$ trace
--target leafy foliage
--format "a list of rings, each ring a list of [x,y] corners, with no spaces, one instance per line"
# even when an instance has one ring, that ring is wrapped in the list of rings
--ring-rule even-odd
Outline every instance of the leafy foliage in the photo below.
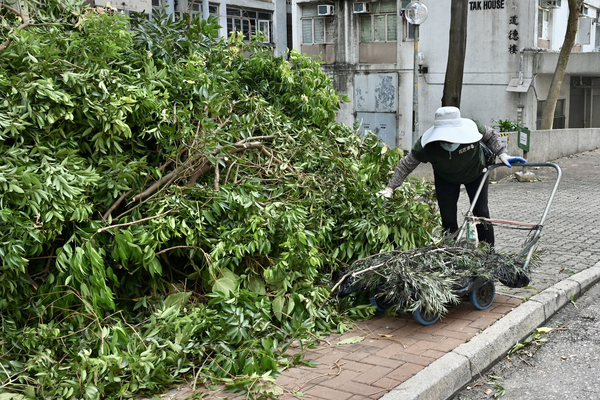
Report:
[[[492,127],[498,129],[500,133],[501,132],[515,132],[519,130],[520,124],[518,121],[512,121],[507,119],[505,120],[500,119],[496,120],[492,119],[492,123],[493,123]]]
[[[309,338],[317,332],[347,329],[346,316],[365,319],[373,310],[361,304],[343,314],[329,294],[332,275],[357,259],[397,248],[407,250],[428,243],[438,228],[430,185],[417,180],[405,184],[385,207],[375,195],[403,154],[384,146],[372,135],[362,136],[334,120],[341,98],[316,62],[292,50],[287,59],[273,56],[261,39],[232,35],[228,40],[216,38],[216,20],[201,21],[197,16],[173,20],[160,13],[150,21],[121,15],[108,9],[87,7],[79,0],[46,0],[42,6],[22,1],[19,8],[0,6],[2,44],[0,52],[0,245],[0,389],[29,398],[65,399],[130,398],[141,391],[156,391],[185,379],[247,386],[271,394],[273,377],[280,369],[302,361],[301,356],[286,359],[282,354],[292,340]]]

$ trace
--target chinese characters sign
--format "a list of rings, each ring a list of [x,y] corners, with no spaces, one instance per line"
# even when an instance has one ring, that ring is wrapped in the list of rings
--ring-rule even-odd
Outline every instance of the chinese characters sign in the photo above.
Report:
[[[518,49],[519,34],[518,27],[518,19],[517,15],[513,15],[509,17],[509,26],[508,33],[507,37],[509,41],[508,50],[509,54],[517,54],[519,50]],[[505,9],[505,0],[485,0],[481,1],[469,1],[469,11],[498,10]]]

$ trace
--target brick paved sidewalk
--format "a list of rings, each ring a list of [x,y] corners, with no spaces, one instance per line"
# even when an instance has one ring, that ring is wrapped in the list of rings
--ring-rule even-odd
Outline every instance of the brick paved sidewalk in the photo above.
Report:
[[[378,399],[434,361],[468,340],[521,304],[522,300],[499,294],[488,310],[476,310],[466,298],[459,304],[450,308],[449,312],[444,318],[429,326],[423,326],[408,315],[392,318],[381,314],[374,318],[357,324],[355,328],[343,335],[332,336],[315,349],[306,352],[306,359],[314,360],[320,364],[315,368],[304,366],[285,370],[276,382],[285,389],[287,394],[281,396],[279,400],[288,400],[296,398],[294,391],[302,392],[302,398],[309,398],[313,400],[341,400]],[[366,338],[361,342],[347,345],[336,345],[339,341],[357,336]]]
[[[323,340],[320,345],[313,349],[305,350],[305,361],[316,361],[316,367],[300,366],[285,370],[276,380],[285,393],[278,400],[304,399],[317,400],[345,400],[378,399],[437,359],[479,333],[522,303],[521,299],[498,294],[488,310],[476,310],[466,298],[458,305],[450,306],[448,314],[432,325],[424,326],[414,320],[412,316],[389,317],[380,313],[372,319],[357,323],[356,327],[342,335],[331,335]],[[247,397],[200,387],[194,392],[189,386],[172,390],[163,396],[163,400],[182,400],[188,398],[200,398],[208,400],[241,400]],[[337,345],[338,341],[357,336],[365,337],[363,341],[354,344]],[[299,351],[297,347],[288,351],[288,355]]]

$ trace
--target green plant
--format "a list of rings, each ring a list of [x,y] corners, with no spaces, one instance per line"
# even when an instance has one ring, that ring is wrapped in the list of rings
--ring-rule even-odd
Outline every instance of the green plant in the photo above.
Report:
[[[519,130],[520,124],[521,123],[513,121],[506,119],[507,120],[497,119],[498,120],[492,119],[492,123],[493,123],[492,127],[497,129],[501,132],[515,132]]]
[[[516,352],[527,355],[531,356],[532,354],[531,352],[527,352],[526,348],[532,344],[538,347],[547,341],[547,339],[541,337],[542,335],[554,330],[551,328],[540,327],[542,328],[537,328],[534,332],[521,342],[522,341],[518,341],[508,352],[508,356]]]

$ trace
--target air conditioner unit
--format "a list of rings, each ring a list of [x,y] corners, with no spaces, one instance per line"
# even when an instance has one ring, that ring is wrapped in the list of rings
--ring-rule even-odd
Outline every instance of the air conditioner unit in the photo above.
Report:
[[[559,0],[541,0],[540,4],[542,8],[560,8],[561,6],[561,1]]]
[[[366,2],[356,2],[354,3],[353,4],[353,13],[369,13],[370,11],[370,4]]]
[[[321,16],[327,16],[334,15],[334,6],[332,5],[318,5],[318,15]]]

